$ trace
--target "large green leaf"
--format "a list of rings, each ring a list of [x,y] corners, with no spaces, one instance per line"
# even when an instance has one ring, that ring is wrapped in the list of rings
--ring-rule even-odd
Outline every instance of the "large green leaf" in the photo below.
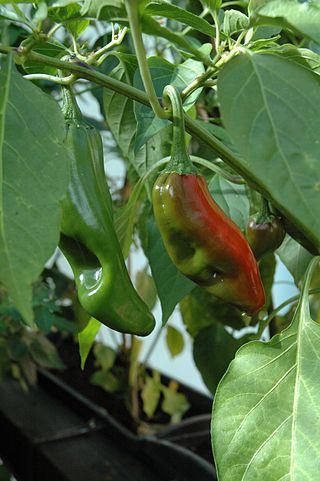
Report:
[[[57,103],[19,75],[10,62],[0,71],[0,280],[6,288],[13,301],[27,322],[31,323],[33,319],[32,304],[32,284],[40,274],[45,263],[56,247],[59,239],[60,210],[59,201],[67,191],[69,158],[68,153],[63,143],[65,135],[64,119]]]
[[[267,343],[256,341],[248,343],[239,350],[217,390],[213,407],[212,440],[219,481],[264,481],[268,480],[287,481],[309,481],[318,479],[320,466],[320,392],[318,388],[320,373],[320,326],[311,319],[309,309],[308,292],[312,273],[318,264],[320,258],[315,258],[311,264],[304,282],[301,298],[290,326]]]
[[[253,178],[257,178],[273,202],[295,226],[307,236],[315,245],[320,246],[320,218],[315,207],[320,203],[319,139],[320,135],[320,86],[318,76],[307,70],[297,63],[281,57],[267,54],[255,54],[247,53],[240,55],[229,62],[219,75],[218,92],[223,121],[230,136],[241,156],[243,165]]]
[[[320,21],[320,5],[319,1],[299,0],[251,0],[249,7],[251,20],[256,23],[269,24],[274,24],[292,28],[304,35],[314,40],[315,42],[320,43],[320,31],[319,27]]]

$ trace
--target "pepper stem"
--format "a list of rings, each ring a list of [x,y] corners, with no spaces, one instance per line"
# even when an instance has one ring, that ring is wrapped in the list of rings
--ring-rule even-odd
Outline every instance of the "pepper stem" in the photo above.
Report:
[[[257,218],[257,222],[260,223],[271,221],[275,216],[271,213],[268,200],[266,198],[262,197],[262,205],[261,210]]]
[[[83,118],[81,111],[78,105],[73,91],[71,86],[62,86],[62,110],[66,121],[81,122]]]
[[[167,172],[176,172],[180,174],[189,174],[198,175],[198,171],[193,165],[187,150],[183,107],[181,97],[175,86],[168,85],[164,88],[163,95],[163,99],[166,105],[170,104],[172,112],[173,139],[171,153],[171,158],[165,170]]]

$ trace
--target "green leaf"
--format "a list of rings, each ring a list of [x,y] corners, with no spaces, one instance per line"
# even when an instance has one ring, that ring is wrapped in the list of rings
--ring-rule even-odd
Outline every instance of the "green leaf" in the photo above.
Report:
[[[97,371],[92,375],[90,379],[90,383],[96,385],[100,387],[106,391],[111,393],[119,391],[121,388],[121,382],[113,373],[109,371],[101,370],[102,371]]]
[[[89,26],[90,22],[89,20],[85,20],[81,18],[81,5],[73,0],[67,0],[65,1],[59,1],[55,2],[50,6],[49,11],[49,16],[53,18],[55,22],[64,24],[65,28],[72,34],[75,39],[77,39],[85,29]]]
[[[223,30],[226,35],[230,36],[237,32],[248,29],[250,25],[249,24],[249,19],[246,15],[241,12],[237,10],[230,9],[230,10],[225,11],[223,23]]]
[[[122,251],[124,257],[126,258],[129,254],[135,222],[136,212],[138,206],[137,204],[142,191],[144,186],[144,182],[141,178],[139,180],[132,190],[130,197],[127,203],[124,207],[119,208],[116,212],[114,216],[114,222],[116,231]]]
[[[69,168],[69,154],[63,143],[65,135],[65,123],[61,112],[56,102],[18,74],[10,61],[0,72],[0,279],[19,310],[26,321],[31,324],[33,320],[32,303],[32,284],[40,274],[45,263],[53,252],[58,243],[59,235],[60,213],[59,202],[67,190]]]
[[[143,403],[143,410],[148,417],[148,418],[152,418],[155,413],[160,400],[161,390],[160,376],[154,372],[152,377],[146,376],[145,382],[141,391],[141,396]]]
[[[193,282],[180,273],[172,262],[167,253],[163,244],[160,233],[155,223],[154,218],[150,216],[146,222],[146,238],[143,247],[150,264],[150,266],[157,290],[162,309],[162,323],[165,324],[171,315],[175,307],[195,286]]]
[[[303,35],[313,39],[315,42],[320,43],[320,32],[319,28],[320,18],[320,5],[318,1],[300,0],[251,0],[249,5],[250,11],[250,18],[253,23],[260,24],[273,24],[282,26],[292,28]]]
[[[137,272],[135,280],[135,287],[137,291],[140,296],[151,310],[153,309],[156,303],[157,299],[157,292],[153,278],[150,275],[147,270],[147,268]]]
[[[135,126],[136,122],[133,112],[133,101],[128,98],[109,89],[104,89],[104,93],[103,97],[105,114],[107,123],[119,147],[124,158],[128,159],[133,146],[135,134]],[[137,61],[135,56],[126,54],[118,54],[115,56],[119,59],[119,63],[116,68],[112,71],[111,76],[116,79],[131,84],[132,82],[134,73],[137,67]]]
[[[235,222],[243,232],[248,221],[250,206],[249,200],[246,194],[245,186],[234,184],[225,179],[219,175],[215,175],[210,182],[208,186],[210,192],[212,196],[217,203],[226,214],[230,218]]]
[[[77,39],[81,34],[88,26],[91,22],[89,20],[85,20],[81,18],[81,5],[73,0],[68,0],[64,1],[58,1],[53,3],[50,7],[48,12],[49,16],[53,18],[55,22],[59,23],[63,23],[66,29]]]
[[[115,350],[108,346],[100,342],[97,342],[94,347],[94,354],[96,359],[96,363],[100,366],[102,370],[110,370],[113,366],[115,362],[117,354]]]
[[[153,0],[144,7],[144,14],[155,16],[159,16],[175,20],[189,26],[198,31],[210,37],[215,37],[215,28],[211,25],[204,19],[182,8],[164,1],[162,0]]]
[[[38,335],[33,337],[29,345],[29,351],[31,356],[35,362],[39,365],[43,367],[55,369],[63,369],[65,366],[60,357],[55,347],[48,339],[41,335]]]
[[[171,147],[171,128],[162,130],[159,134],[154,136],[139,152],[135,153],[135,139],[137,126],[137,122],[134,113],[133,101],[108,89],[104,89],[104,108],[107,123],[120,149],[123,158],[129,161],[140,175],[144,175],[152,164],[169,154]],[[120,63],[112,72],[111,76],[132,85],[135,72],[137,68],[136,56],[116,53]]]
[[[48,12],[49,16],[53,18],[57,23],[62,23],[67,20],[76,16],[80,16],[81,7],[79,3],[73,0],[69,0],[65,1],[56,1],[49,7]]]
[[[79,350],[81,361],[81,368],[83,371],[87,357],[94,342],[96,336],[101,326],[100,322],[93,318],[92,317],[86,326],[78,335],[79,346]]]
[[[287,235],[279,249],[278,248],[277,253],[284,264],[292,275],[294,279],[296,285],[298,286],[313,256],[302,246],[288,235]]]
[[[190,407],[190,405],[185,395],[176,391],[178,387],[176,383],[172,381],[167,388],[166,386],[161,386],[162,393],[164,398],[161,405],[162,411],[171,416],[171,422],[174,423],[179,422],[184,414],[187,412]]]
[[[318,166],[320,129],[320,86],[318,76],[307,70],[297,63],[275,55],[249,53],[239,55],[228,63],[219,75],[218,84],[218,94],[224,124],[233,142],[243,158],[239,160],[252,177],[260,179],[272,203],[315,245],[320,246],[320,219],[314,206],[320,202],[320,171]]]
[[[225,373],[238,348],[246,341],[246,338],[236,339],[226,331],[224,325],[217,323],[215,323],[210,326],[200,331],[194,339],[193,352],[194,361],[200,373],[205,384],[213,395],[222,377]]]
[[[173,326],[169,325],[167,325],[166,332],[166,343],[169,351],[172,357],[172,358],[177,356],[178,355],[183,351],[184,347],[184,338],[182,334],[178,329]]]
[[[73,20],[75,21],[68,22],[66,25],[67,30],[72,34],[75,39],[77,39],[86,29],[90,24],[91,23],[87,20],[78,21],[80,20]]]
[[[56,325],[56,321],[59,322],[62,318],[59,316],[60,312],[60,307],[56,303],[54,299],[50,299],[52,294],[48,287],[44,284],[38,284],[34,289],[33,299],[34,317],[35,324],[38,326],[41,331],[45,333],[49,333],[53,325]]]
[[[244,319],[239,309],[217,298],[203,288],[197,287],[179,303],[183,321],[190,335],[194,338],[198,335],[200,331],[209,326],[218,323],[232,327],[234,329],[240,329],[244,327]]]
[[[312,273],[319,263],[319,257],[312,261],[306,275],[299,304],[289,327],[266,343],[259,341],[250,342],[241,348],[218,387],[213,406],[212,440],[219,481],[233,481],[237,479],[244,481],[263,481],[267,479],[304,481],[317,479],[319,471],[320,427],[319,409],[320,403],[320,393],[317,388],[320,374],[320,326],[311,319],[309,309],[308,293]]]

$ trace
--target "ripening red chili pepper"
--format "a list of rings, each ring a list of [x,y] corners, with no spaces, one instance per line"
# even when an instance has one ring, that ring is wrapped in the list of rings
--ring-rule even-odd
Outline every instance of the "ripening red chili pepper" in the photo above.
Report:
[[[153,198],[154,214],[162,236],[163,241],[170,257],[181,272],[216,296],[238,306],[249,315],[253,315],[261,309],[265,301],[263,288],[257,263],[245,237],[233,221],[227,217],[220,207],[216,204],[208,190],[204,177],[192,174],[183,175],[172,172],[161,174],[157,180],[153,189]]]
[[[265,296],[256,260],[245,237],[233,221],[227,217],[211,196],[204,177],[198,174],[191,162],[186,151],[184,136],[183,116],[180,109],[180,119],[178,123],[180,95],[170,86],[163,92],[170,98],[173,110],[174,130],[172,158],[165,172],[160,175],[154,185],[152,196],[154,213],[164,244],[169,255],[176,266],[183,274],[218,297],[237,306],[251,316],[255,314],[264,306]]]

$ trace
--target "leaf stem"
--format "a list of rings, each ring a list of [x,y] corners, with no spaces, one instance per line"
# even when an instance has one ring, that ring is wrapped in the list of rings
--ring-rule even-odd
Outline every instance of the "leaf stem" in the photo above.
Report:
[[[121,30],[119,30],[118,34],[115,34],[113,29],[112,36],[112,38],[110,42],[95,52],[94,52],[90,55],[89,56],[87,62],[90,65],[95,65],[100,66],[108,56],[104,54],[109,50],[109,49],[113,47],[121,44],[129,28],[125,27]]]
[[[62,27],[64,26],[60,23],[59,23],[55,25],[49,30],[49,32],[47,34],[47,39],[50,39],[56,32],[58,30]]]
[[[247,184],[245,180],[239,176],[235,176],[225,171],[225,170],[209,161],[199,157],[191,155],[190,157],[193,162],[203,166],[206,167],[219,175],[220,175],[230,182],[236,184],[240,185]]]
[[[200,87],[213,75],[215,71],[215,67],[214,66],[221,57],[218,53],[213,60],[213,65],[207,68],[206,72],[205,72],[198,76],[183,90],[181,94],[182,100],[183,100]]]
[[[53,82],[60,85],[69,85],[73,83],[76,79],[76,77],[72,74],[68,76],[64,77],[59,77],[47,74],[26,74],[28,75],[24,75],[24,78],[31,81],[36,80],[44,80]]]
[[[244,1],[236,0],[232,0],[234,1],[229,1],[222,3],[221,8],[224,8],[232,6],[239,6],[245,8],[247,7],[247,3]]]
[[[142,80],[147,94],[152,108],[156,116],[162,119],[167,119],[168,117],[167,113],[162,108],[159,102],[154,88],[150,71],[143,42],[139,19],[139,15],[138,0],[125,0],[125,3],[128,16],[131,33],[136,53]]]

